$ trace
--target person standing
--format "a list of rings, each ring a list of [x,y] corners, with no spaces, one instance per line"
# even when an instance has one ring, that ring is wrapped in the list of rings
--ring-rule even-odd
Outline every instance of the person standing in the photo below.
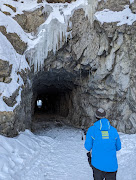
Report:
[[[116,175],[118,168],[118,164],[116,155],[116,151],[119,151],[121,148],[121,143],[119,135],[116,129],[112,126],[110,124],[109,120],[104,117],[106,117],[106,113],[104,109],[100,108],[99,107],[96,111],[95,116],[97,121],[95,122],[93,126],[92,126],[88,129],[84,146],[87,151],[88,151],[87,156],[88,156],[88,160],[93,170],[93,174],[94,180],[103,180],[105,177],[105,180],[116,180]],[[92,150],[92,153],[89,152]]]

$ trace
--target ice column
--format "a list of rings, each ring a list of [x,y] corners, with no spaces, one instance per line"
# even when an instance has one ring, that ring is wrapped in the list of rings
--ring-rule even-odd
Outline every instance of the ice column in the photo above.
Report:
[[[86,0],[88,1],[88,5],[86,7],[86,14],[88,17],[92,25],[94,19],[93,19],[95,11],[97,7],[98,3],[100,0]]]

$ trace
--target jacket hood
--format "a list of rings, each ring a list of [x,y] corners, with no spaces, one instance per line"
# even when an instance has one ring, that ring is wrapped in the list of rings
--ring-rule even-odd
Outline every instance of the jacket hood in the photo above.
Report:
[[[98,128],[99,130],[103,130],[104,131],[109,130],[111,125],[110,124],[109,120],[105,118],[103,118],[98,121],[94,123],[94,126]]]

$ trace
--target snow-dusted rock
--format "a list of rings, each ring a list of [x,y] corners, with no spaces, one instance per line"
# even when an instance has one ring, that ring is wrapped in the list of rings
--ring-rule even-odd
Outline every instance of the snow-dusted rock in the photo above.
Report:
[[[0,80],[1,78],[0,82],[5,82],[7,78],[10,78],[11,70],[12,70],[12,66],[11,64],[10,66],[8,61],[1,60],[0,58]]]
[[[14,18],[23,29],[24,30],[29,33],[31,32],[35,32],[35,33],[37,32],[37,28],[43,23],[46,21],[44,20],[48,18],[46,17],[48,17],[50,12],[48,11],[45,12],[46,14],[43,13],[43,7],[41,7],[31,12],[24,12],[23,14],[19,14],[14,17]]]
[[[26,49],[27,48],[27,44],[21,40],[19,36],[15,33],[7,33],[6,28],[4,26],[0,26],[0,32],[4,34],[2,35],[5,35],[16,51],[18,53],[22,55]]]

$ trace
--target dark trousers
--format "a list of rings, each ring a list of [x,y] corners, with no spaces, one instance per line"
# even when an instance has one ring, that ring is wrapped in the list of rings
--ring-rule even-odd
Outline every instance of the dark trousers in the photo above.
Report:
[[[92,167],[93,171],[93,174],[94,180],[104,180],[105,177],[105,180],[116,180],[116,173],[118,172],[107,172],[101,171],[97,169],[94,167]]]

